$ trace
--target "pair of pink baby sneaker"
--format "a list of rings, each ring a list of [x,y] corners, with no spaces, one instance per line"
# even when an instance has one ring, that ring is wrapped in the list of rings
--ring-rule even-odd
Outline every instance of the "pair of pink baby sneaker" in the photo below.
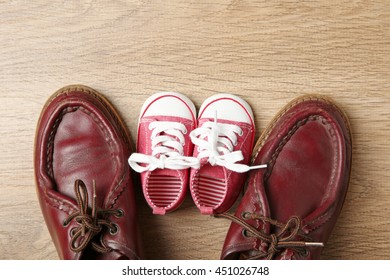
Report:
[[[197,118],[196,109],[191,100],[182,94],[170,92],[156,93],[147,99],[141,110],[138,129],[137,152],[132,154],[129,159],[129,164],[133,169],[141,174],[141,180],[144,197],[155,214],[163,215],[178,208],[184,200],[187,189],[189,188],[193,199],[202,214],[211,215],[229,210],[236,200],[245,182],[246,177],[245,173],[254,168],[261,168],[266,166],[248,166],[252,151],[255,134],[255,129],[253,113],[248,103],[241,98],[231,94],[218,94],[206,99],[201,106]]]

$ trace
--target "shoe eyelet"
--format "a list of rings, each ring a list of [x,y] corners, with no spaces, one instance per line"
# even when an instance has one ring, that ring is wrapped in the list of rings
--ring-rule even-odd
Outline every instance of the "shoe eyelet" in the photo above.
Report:
[[[237,146],[238,145],[238,141],[237,141],[233,143],[233,146]]]
[[[63,220],[62,225],[64,227],[70,226],[68,225],[71,223],[65,220]]]
[[[242,219],[246,220],[250,219],[250,215],[251,216],[249,212],[242,212],[241,215]]]
[[[116,224],[112,224],[113,228],[109,228],[111,229],[109,231],[110,235],[116,235],[118,233],[119,229],[118,225]]]
[[[249,237],[246,229],[243,229],[242,231],[242,235],[244,238],[248,238]]]
[[[188,131],[186,128],[183,132],[184,136],[185,135],[189,132]]]
[[[75,234],[77,229],[77,228],[73,227],[70,231],[69,233],[72,238]]]
[[[305,248],[304,251],[303,257],[306,258],[309,256],[309,250]]]
[[[238,134],[240,137],[243,136],[244,133],[242,129],[241,130]]]
[[[117,209],[117,214],[114,215],[117,217],[123,217],[124,215],[124,211],[121,209]]]

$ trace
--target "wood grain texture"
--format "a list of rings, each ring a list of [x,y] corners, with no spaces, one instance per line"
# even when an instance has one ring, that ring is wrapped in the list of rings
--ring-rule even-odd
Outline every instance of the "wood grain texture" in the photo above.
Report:
[[[37,120],[43,105],[50,95],[64,85],[79,83],[91,86],[105,95],[118,108],[135,140],[139,110],[147,97],[157,91],[173,90],[186,94],[199,107],[205,98],[217,92],[234,92],[248,101],[254,110],[258,135],[279,109],[296,96],[309,93],[323,94],[332,97],[347,113],[350,118],[353,134],[353,165],[350,186],[342,213],[323,254],[323,259],[390,259],[390,153],[390,125],[389,118],[390,96],[390,6],[387,0],[267,1],[182,0],[160,1],[0,1],[0,176],[1,180],[0,211],[0,259],[56,259],[57,255],[43,220],[36,195],[33,173],[33,142]],[[178,211],[166,216],[153,216],[138,193],[139,214],[147,257],[151,259],[218,259],[229,222],[200,215],[189,197]]]

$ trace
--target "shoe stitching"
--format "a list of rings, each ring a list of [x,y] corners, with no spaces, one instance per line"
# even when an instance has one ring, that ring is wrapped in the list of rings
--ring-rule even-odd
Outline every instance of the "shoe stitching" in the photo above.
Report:
[[[334,211],[333,210],[331,214],[329,214],[331,211],[333,207],[331,207],[324,213],[318,217],[304,225],[302,228],[305,232],[309,233],[319,228],[328,222],[333,215],[334,213]],[[310,228],[309,226],[320,220],[321,220],[328,215],[328,217],[324,219],[321,223],[314,227]]]
[[[260,215],[264,216],[264,209],[262,203],[260,203],[260,196],[261,196],[256,187],[255,188],[255,193],[257,196],[258,197],[257,200],[259,203],[257,203],[259,207],[259,211]],[[258,249],[262,248],[267,245],[264,241],[260,240],[259,248]],[[263,232],[265,232],[265,224],[266,223],[262,222],[262,226],[261,226]],[[257,186],[257,180],[255,175],[254,180],[254,186]],[[260,227],[260,221],[258,220],[256,221],[257,225],[257,229],[258,228]],[[255,241],[255,245],[256,243],[258,241]]]
[[[110,191],[108,195],[108,199],[107,202],[111,202],[109,206],[110,207],[114,207],[117,201],[128,185],[129,184],[127,184],[121,188],[119,188],[122,184],[126,175],[126,172],[123,172],[123,174],[121,178],[120,178],[118,182],[112,190],[113,191]],[[115,193],[118,189],[120,189],[115,197],[113,197]]]
[[[72,205],[68,203],[64,203],[64,202],[57,199],[50,194],[46,192],[44,198],[48,205],[53,207],[68,214],[71,214],[76,208]],[[53,203],[54,201],[54,205]]]
[[[127,145],[128,149],[130,149],[131,145],[128,138],[129,138],[127,134],[124,129],[124,124],[121,123],[114,111],[114,109],[109,106],[108,106],[107,102],[102,99],[99,95],[92,91],[81,87],[80,90],[84,92],[86,92],[98,100],[99,104],[103,106],[111,117],[116,125],[117,128],[123,139]]]
[[[49,176],[53,179],[54,177],[53,164],[54,142],[55,135],[62,120],[65,114],[70,112],[74,112],[80,109],[91,116],[94,121],[97,122],[96,117],[92,116],[92,113],[87,110],[83,108],[82,110],[80,106],[74,106],[72,107],[70,106],[63,109],[60,113],[58,117],[55,121],[50,132],[46,149],[46,168]],[[63,206],[67,206],[69,208],[73,208],[71,204],[62,202],[50,195],[46,192],[45,200],[49,203],[48,199],[52,200],[51,201],[50,205],[56,208],[69,214],[69,210],[63,209]],[[98,124],[104,131],[107,137],[107,133],[101,125],[102,124]],[[112,146],[112,144],[109,145]]]
[[[278,146],[275,150],[270,159],[267,163],[268,168],[264,176],[264,181],[268,179],[272,172],[273,167],[280,153],[283,149],[284,147],[291,138],[300,127],[304,125],[309,121],[315,121],[319,119],[321,117],[318,115],[312,115],[308,117],[303,119],[302,119],[295,124],[288,132],[283,138],[280,142]]]
[[[99,104],[103,106],[111,117],[115,124],[121,136],[121,139],[124,140],[126,145],[129,150],[131,150],[131,144],[128,135],[124,129],[124,124],[122,124],[118,118],[112,107],[108,105],[108,102],[103,99],[97,94],[92,90],[90,90],[84,87],[77,87],[77,85],[74,89],[70,88],[67,91],[75,90],[85,92],[92,96],[94,98],[98,100]],[[124,191],[127,184],[121,188],[120,187],[126,175],[126,170],[123,170],[123,174],[116,185],[108,195],[109,199],[107,200],[109,201],[112,199],[111,205],[109,206],[113,207],[116,203],[117,200],[121,195]],[[118,189],[119,188],[119,191],[116,197],[112,198],[114,194]]]
[[[64,88],[64,89],[53,95],[51,97],[47,102],[45,106],[46,107],[47,106],[54,100],[58,97],[64,94],[69,94],[69,92],[78,91],[83,92],[88,94],[92,97],[98,100],[99,104],[103,106],[112,118],[116,125],[123,139],[127,145],[129,149],[131,148],[131,144],[129,140],[129,136],[128,135],[124,129],[124,124],[121,123],[118,118],[113,109],[107,104],[108,102],[103,99],[102,98],[102,97],[93,90],[82,86],[74,85],[76,86],[69,86]]]
[[[63,110],[55,121],[52,127],[50,134],[49,133],[48,143],[46,147],[46,168],[49,176],[53,178],[54,176],[52,166],[53,154],[54,150],[52,146],[52,144],[54,141],[54,137],[58,128],[59,124],[66,113],[66,112],[67,111]]]
[[[264,209],[262,203],[258,203],[259,207],[259,210],[258,210],[260,214],[260,215],[264,215]],[[258,197],[258,201],[260,201],[260,194],[257,189],[258,188],[255,188],[255,192]],[[264,232],[265,230],[265,223],[262,223],[262,228]],[[254,186],[258,185],[256,183],[257,180],[255,176],[254,181]]]
[[[251,219],[260,219],[264,222],[267,222],[281,230],[276,233],[268,234],[258,230],[248,223],[244,221],[245,217],[243,216],[244,220],[238,218],[234,215],[226,213],[221,214],[217,214],[216,217],[221,217],[226,218],[236,223],[245,229],[246,233],[245,236],[252,236],[264,241],[269,245],[267,251],[247,258],[250,259],[264,258],[271,259],[282,249],[292,249],[294,253],[302,254],[304,249],[305,253],[307,246],[323,247],[323,242],[307,242],[311,240],[302,233],[302,222],[300,218],[296,216],[292,216],[285,224],[278,221],[262,216],[257,215],[252,213],[248,213]],[[296,238],[298,237],[304,238],[302,240]]]
[[[116,200],[117,200],[124,190],[124,187],[120,188],[119,188],[123,181],[126,175],[126,174],[125,170],[122,175],[117,181],[114,185],[116,186],[108,193],[108,197],[107,202],[113,201],[110,203],[110,207],[112,207],[116,204]],[[109,137],[109,134],[106,129],[96,116],[96,115],[91,112],[85,108],[83,107],[78,108],[87,114],[90,115],[95,122],[104,132],[107,140],[106,141],[110,146],[111,149],[113,149],[113,139]],[[116,191],[117,193],[118,188],[120,189],[116,197],[112,199],[112,195],[113,197]]]
[[[256,247],[257,238],[253,241],[249,242],[243,242],[239,244],[241,245],[232,244],[226,247],[227,248],[223,251],[227,251],[230,249],[239,247],[243,245],[251,245],[252,247]],[[257,203],[257,204],[259,207],[259,209],[255,212],[259,211],[260,215],[264,215],[264,209],[261,203]],[[265,223],[261,223],[261,227],[259,221],[256,222],[257,226],[256,228],[261,228],[264,233],[265,230]],[[258,248],[256,249],[259,250],[264,246],[267,245],[265,242],[261,241]],[[260,197],[260,195],[257,190],[257,188],[255,188],[255,194],[258,196],[256,197]],[[255,176],[253,186],[254,186],[258,185],[256,183],[257,180]],[[258,199],[257,199],[258,201],[260,200]]]
[[[59,125],[63,118],[65,114],[79,110],[80,110],[89,115],[90,115],[95,122],[103,131],[106,137],[106,140],[108,137],[107,143],[110,145],[111,149],[113,145],[112,141],[113,142],[111,138],[109,138],[109,134],[102,124],[100,123],[95,114],[94,114],[85,108],[79,106],[69,107],[63,109],[59,116],[56,120],[52,127],[52,129],[49,136],[48,142],[46,147],[47,151],[47,166],[49,175],[54,176],[52,166],[53,162],[54,142],[55,135],[58,129]]]
[[[270,123],[266,128],[262,135],[260,137],[261,140],[255,144],[255,149],[256,153],[252,155],[252,162],[256,159],[264,143],[265,143],[279,119],[285,115],[287,111],[288,111],[293,107],[303,102],[308,101],[320,101],[325,103],[330,106],[340,114],[343,120],[346,125],[347,132],[351,137],[350,123],[347,117],[345,112],[338,107],[333,101],[328,98],[324,96],[316,95],[308,95],[306,96],[302,96],[297,98],[289,103],[278,112],[276,116],[272,119]]]
[[[53,125],[51,131],[49,135],[48,143],[46,149],[47,162],[46,166],[49,177],[54,177],[54,173],[52,168],[53,164],[52,164],[54,148],[54,139],[60,123],[66,113],[73,112],[77,110],[80,110],[92,117],[94,121],[103,131],[107,139],[109,139],[107,142],[112,150],[113,142],[109,135],[108,131],[99,120],[96,115],[91,112],[87,109],[83,107],[79,106],[68,107],[63,109]],[[126,174],[124,171],[122,176],[115,185],[115,186],[112,190],[108,195],[109,201],[123,181]],[[123,192],[124,191],[124,187],[121,188],[117,196],[113,200],[110,206],[112,207],[115,205],[116,201]],[[57,207],[51,203],[50,205],[59,209],[60,210],[67,212],[60,207],[66,204],[60,202],[56,199],[49,197],[61,206]],[[63,91],[51,98],[49,103],[57,97],[62,94],[68,93],[72,89],[70,88]],[[87,91],[89,94],[98,99],[101,105],[105,105],[99,97],[88,90]],[[76,88],[76,90],[84,91],[83,88]],[[113,118],[117,125],[116,118],[110,114]],[[106,106],[105,107],[110,113],[110,109]],[[123,131],[121,131],[122,136],[124,136]],[[126,139],[126,136],[121,138]],[[69,204],[68,207],[72,207]]]
[[[318,115],[312,115],[308,117],[297,122],[289,131],[286,136],[285,135],[272,155],[270,161],[267,163],[269,168],[264,176],[264,180],[268,180],[268,179],[272,172],[272,170],[276,160],[286,144],[300,127],[304,125],[309,121],[313,121],[322,120],[322,124],[325,125],[323,117]],[[321,215],[312,220],[302,227],[308,233],[309,233],[319,228],[330,220],[334,213],[331,211],[333,207],[332,207],[327,210]],[[319,224],[313,228],[309,228],[311,224],[315,224],[318,221],[322,220],[327,215],[329,216]],[[335,136],[332,132],[330,136]],[[329,130],[331,129],[327,128],[329,132]]]

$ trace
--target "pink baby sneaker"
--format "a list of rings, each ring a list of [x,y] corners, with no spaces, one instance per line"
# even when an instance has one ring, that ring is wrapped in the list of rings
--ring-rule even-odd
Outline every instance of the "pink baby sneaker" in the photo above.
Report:
[[[165,92],[157,93],[147,99],[141,110],[139,121],[138,130],[137,153],[133,153],[128,160],[130,166],[136,171],[141,173],[141,180],[144,196],[148,204],[153,209],[153,213],[163,215],[178,208],[183,201],[188,187],[189,172],[189,168],[199,168],[199,159],[192,157],[193,147],[189,135],[192,130],[196,128],[196,110],[194,104],[185,96],[179,93]]]
[[[196,169],[192,167],[190,177],[190,188],[193,199],[202,214],[210,214],[225,212],[233,205],[243,187],[246,177],[245,173],[251,169],[266,167],[260,166],[249,167],[248,165],[254,142],[255,130],[253,113],[248,103],[239,97],[231,94],[217,94],[205,100],[199,111],[198,123],[198,127],[190,133],[191,140],[195,146],[193,156],[200,160],[200,168]]]

